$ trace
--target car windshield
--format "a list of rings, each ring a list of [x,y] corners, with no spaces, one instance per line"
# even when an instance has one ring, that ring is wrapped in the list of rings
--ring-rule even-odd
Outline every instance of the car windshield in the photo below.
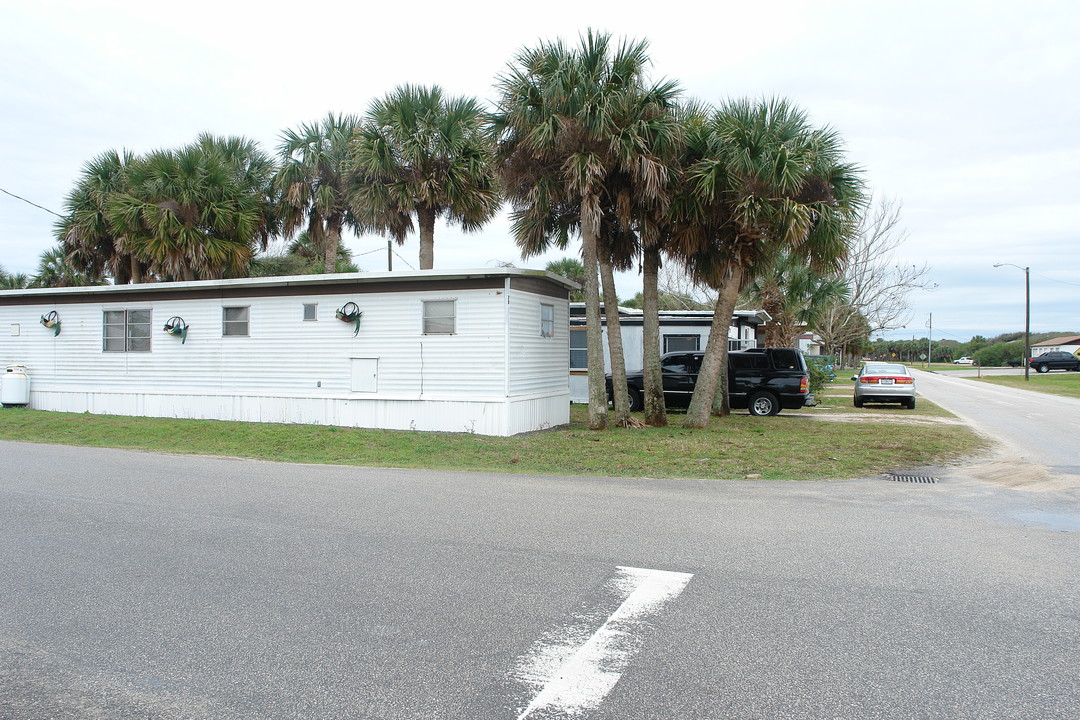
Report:
[[[863,370],[863,375],[905,375],[909,374],[905,366],[898,364],[875,364],[871,365],[866,365]]]

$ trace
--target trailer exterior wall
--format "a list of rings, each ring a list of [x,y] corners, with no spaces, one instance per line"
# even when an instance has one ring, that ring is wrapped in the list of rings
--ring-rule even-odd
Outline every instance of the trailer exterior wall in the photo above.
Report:
[[[408,273],[405,281],[365,274],[330,285],[306,278],[259,283],[227,281],[84,289],[60,294],[0,293],[0,362],[27,364],[31,380],[31,407],[58,411],[467,432],[504,436],[564,424],[569,420],[566,344],[568,313],[564,286],[544,276],[529,290],[512,289],[504,272],[463,272],[439,273],[440,282],[414,282],[422,273]],[[103,316],[107,310],[151,310],[151,352],[103,352]],[[448,335],[423,333],[423,306],[429,300],[454,302],[456,332]],[[223,336],[223,307],[248,307],[248,336]],[[556,306],[556,338],[539,337],[540,301]],[[355,326],[334,319],[335,310],[352,301],[363,311],[359,333],[353,337]],[[186,342],[161,331],[166,319],[180,315],[190,326]],[[37,323],[39,317],[53,309],[61,316],[62,332],[57,337]],[[316,305],[316,320],[304,320],[304,305]]]

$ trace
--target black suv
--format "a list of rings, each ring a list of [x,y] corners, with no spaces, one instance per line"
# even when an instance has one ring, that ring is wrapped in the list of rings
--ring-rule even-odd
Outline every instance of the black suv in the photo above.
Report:
[[[1070,353],[1062,351],[1050,351],[1029,359],[1029,367],[1040,373],[1045,373],[1051,370],[1065,370],[1080,371],[1080,358]]]
[[[815,399],[809,392],[809,372],[801,351],[793,348],[761,348],[728,353],[728,384],[730,406],[736,409],[749,409],[750,414],[761,416],[775,415],[783,408],[794,409],[813,404]],[[669,407],[688,407],[696,384],[698,372],[704,352],[677,352],[665,354],[661,358],[665,403]],[[632,411],[643,411],[643,372],[628,373],[627,380]],[[607,378],[607,392],[610,401],[612,397],[612,382],[610,374]]]

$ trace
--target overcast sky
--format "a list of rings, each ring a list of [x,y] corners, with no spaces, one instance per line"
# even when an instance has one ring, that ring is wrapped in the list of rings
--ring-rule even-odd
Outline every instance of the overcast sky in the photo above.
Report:
[[[929,266],[936,291],[913,293],[911,321],[893,336],[923,335],[931,312],[935,338],[959,339],[1024,329],[1024,274],[999,262],[1031,267],[1032,332],[1080,330],[1080,2],[866,1],[655,3],[550,0],[540,4],[496,2],[204,2],[0,0],[0,188],[58,213],[84,163],[107,149],[125,147],[138,153],[190,143],[201,131],[255,138],[273,152],[281,131],[335,112],[363,114],[371,100],[404,83],[439,84],[448,92],[492,99],[494,80],[521,48],[560,37],[572,42],[588,27],[649,41],[654,76],[678,80],[686,96],[711,101],[740,96],[786,96],[806,110],[815,124],[837,128],[876,195],[901,201],[907,238],[895,260]],[[0,263],[10,272],[34,273],[41,253],[54,245],[53,215],[0,192]],[[436,228],[435,268],[489,267],[499,262],[538,268],[560,253],[522,261],[503,216],[475,235]],[[360,267],[385,270],[385,239],[368,235],[349,241]],[[640,291],[639,277],[628,273],[618,282],[621,297]],[[398,250],[405,262],[417,267],[418,243],[414,237]]]

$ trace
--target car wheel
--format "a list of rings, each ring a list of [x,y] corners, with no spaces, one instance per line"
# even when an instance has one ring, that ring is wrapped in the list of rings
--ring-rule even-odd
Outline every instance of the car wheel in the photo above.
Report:
[[[629,409],[633,412],[639,412],[644,410],[643,394],[635,388],[629,387],[628,389],[629,403]]]
[[[864,400],[857,398],[853,399],[854,407],[858,408],[862,408],[864,404]]]
[[[1046,364],[1041,364],[1034,367],[1038,373],[1045,373],[1049,371],[1049,366]]]
[[[756,416],[769,416],[776,415],[780,410],[779,404],[775,396],[767,392],[760,391],[752,394],[749,398],[748,405],[750,414]]]
[[[905,404],[906,408],[911,410],[915,409],[916,403],[915,398],[909,398],[905,400]]]

